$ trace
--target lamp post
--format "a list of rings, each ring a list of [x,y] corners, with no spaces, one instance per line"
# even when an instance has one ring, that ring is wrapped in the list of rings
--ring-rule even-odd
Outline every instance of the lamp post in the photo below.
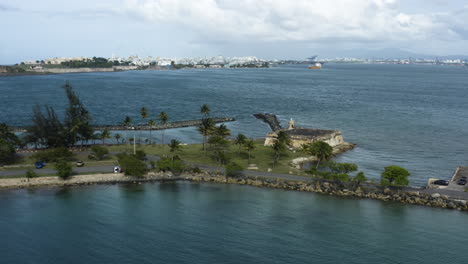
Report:
[[[135,131],[134,132],[134,136],[133,134],[134,142],[134,155],[136,155],[136,144]],[[132,127],[133,130],[135,130],[135,127]]]

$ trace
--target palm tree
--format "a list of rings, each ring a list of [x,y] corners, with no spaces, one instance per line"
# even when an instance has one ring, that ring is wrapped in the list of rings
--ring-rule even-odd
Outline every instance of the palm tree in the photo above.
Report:
[[[148,116],[148,112],[146,107],[142,107],[140,110],[140,114],[143,120],[143,123],[145,123],[145,120]],[[141,129],[139,135],[140,139],[139,139],[141,143],[141,136],[142,132]]]
[[[333,149],[328,143],[321,141],[317,141],[312,143],[306,144],[302,146],[302,150],[306,153],[310,155],[316,156],[318,160],[317,163],[316,168],[318,168],[321,161],[330,159],[333,155]]]
[[[206,117],[208,117],[211,110],[210,109],[208,105],[206,104],[204,104],[200,109],[200,113]]]
[[[247,138],[244,134],[240,133],[239,133],[236,138],[235,137],[234,143],[239,146],[239,156],[241,152],[241,148],[246,142]]]
[[[149,142],[151,145],[152,141],[152,130],[153,128],[156,124],[156,122],[152,119],[148,121],[148,124],[150,132],[150,140]]]
[[[144,121],[148,116],[148,112],[146,108],[144,107],[143,106],[140,110],[140,114],[143,120],[143,123]]]
[[[101,137],[103,145],[105,145],[105,139],[107,139],[111,138],[111,135],[108,129],[106,128],[102,131],[101,136]]]
[[[169,148],[171,153],[174,153],[175,156],[175,153],[183,151],[182,150],[182,146],[180,141],[173,139],[172,139],[170,143],[169,145],[168,143]],[[174,155],[173,158],[174,160]]]
[[[117,144],[119,144],[119,139],[120,141],[121,135],[118,133],[117,132],[114,136],[115,140],[116,138]]]
[[[160,124],[164,126],[168,122],[169,118],[167,114],[165,112],[161,112],[158,116],[159,117],[157,117],[160,123]],[[165,130],[163,126],[162,134],[162,138],[161,143],[164,149],[164,134]]]
[[[211,134],[215,127],[214,124],[213,120],[210,118],[203,118],[200,125],[199,125],[197,129],[203,136],[203,149],[205,152],[205,157],[206,155],[206,147],[207,137]]]
[[[92,138],[93,142],[93,146],[94,144],[95,146],[96,140],[101,139],[102,139],[102,137],[101,133],[94,133],[91,138]]]
[[[215,128],[214,133],[216,135],[221,137],[225,139],[227,137],[231,135],[230,131],[227,127],[226,125],[222,124]]]
[[[247,140],[244,144],[244,148],[247,150],[248,154],[248,163],[250,164],[251,155],[251,151],[255,149],[256,147],[254,143],[254,140],[252,139]]]
[[[128,133],[129,126],[131,125],[132,121],[130,117],[128,116],[126,116],[123,122],[123,126],[125,127],[125,134],[126,132],[125,136],[128,143],[129,142]]]

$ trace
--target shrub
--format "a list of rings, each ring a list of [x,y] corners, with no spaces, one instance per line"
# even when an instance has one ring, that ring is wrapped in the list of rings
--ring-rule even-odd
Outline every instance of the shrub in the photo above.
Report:
[[[381,177],[381,185],[386,186],[407,186],[409,183],[408,178],[410,174],[407,170],[403,168],[398,166],[393,165],[384,168],[384,172],[382,172]]]
[[[146,153],[142,150],[137,150],[134,156],[138,159],[144,161],[142,160],[146,160]]]
[[[121,153],[117,155],[118,159],[118,161],[123,170],[125,174],[125,175],[129,175],[137,177],[144,177],[145,173],[148,171],[146,163],[139,159],[134,156],[136,155],[130,155],[125,153]]]
[[[68,161],[64,160],[59,160],[55,165],[55,169],[57,172],[57,174],[60,178],[65,179],[72,175],[72,170],[73,172],[72,166]]]
[[[365,182],[367,181],[367,177],[363,174],[365,173],[361,171],[362,172],[357,173],[355,177],[354,176],[353,181],[360,183],[361,182]]]
[[[243,174],[242,172],[244,168],[239,164],[234,162],[230,162],[225,166],[225,170],[226,176],[233,177],[239,177],[243,176]]]
[[[32,156],[35,160],[39,161],[48,162],[57,162],[60,160],[67,160],[69,161],[73,159],[74,155],[73,153],[66,148],[56,148],[54,149],[50,149],[42,151],[36,153]]]
[[[100,146],[93,146],[91,147],[92,155],[88,156],[89,158],[99,160],[103,160],[109,152],[107,148]]]
[[[182,160],[178,159],[177,159],[164,158],[157,161],[157,166],[158,171],[166,172],[169,171],[176,175],[178,175],[183,172],[186,168],[186,167]]]
[[[27,176],[25,177],[29,179],[33,178],[38,177],[37,173],[31,169],[28,169],[25,176]]]
[[[193,173],[198,173],[196,174],[201,173],[202,173],[202,170],[197,166],[193,167],[191,169],[192,174]]]

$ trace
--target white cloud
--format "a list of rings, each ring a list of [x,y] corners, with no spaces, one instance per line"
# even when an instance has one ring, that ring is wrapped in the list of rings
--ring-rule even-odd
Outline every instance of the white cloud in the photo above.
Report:
[[[123,9],[128,12],[156,23],[168,23],[180,25],[196,32],[204,39],[211,41],[221,40],[228,41],[309,41],[349,40],[358,41],[397,41],[428,40],[432,38],[446,38],[454,39],[462,37],[459,31],[454,31],[445,16],[428,14],[415,14],[405,13],[399,10],[397,0],[338,0],[332,1],[314,0],[209,0],[186,1],[182,0],[127,0]],[[464,27],[463,19],[457,19],[457,24]]]

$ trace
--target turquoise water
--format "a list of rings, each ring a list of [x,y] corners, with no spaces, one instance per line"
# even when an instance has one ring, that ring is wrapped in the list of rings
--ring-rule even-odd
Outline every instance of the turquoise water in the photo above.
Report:
[[[93,115],[96,123],[103,124],[119,123],[127,114],[138,120],[140,107],[145,106],[153,113],[166,110],[172,120],[200,119],[199,108],[204,102],[211,106],[214,116],[234,116],[239,121],[227,124],[235,133],[242,132],[251,137],[263,137],[269,130],[268,126],[255,119],[252,114],[259,112],[271,112],[276,114],[284,121],[294,118],[300,126],[342,130],[346,140],[358,144],[356,149],[338,157],[338,160],[357,163],[370,177],[378,177],[385,166],[396,164],[405,167],[412,173],[411,185],[424,185],[428,177],[449,178],[457,166],[467,165],[468,141],[468,69],[460,67],[401,65],[358,65],[328,64],[320,71],[309,70],[301,66],[289,66],[266,69],[150,71],[9,77],[0,79],[0,121],[13,125],[25,125],[30,122],[31,108],[35,103],[48,104],[61,111],[66,103],[61,85],[68,79]],[[174,130],[165,134],[186,142],[200,142],[201,138],[192,127]],[[154,135],[158,140],[159,134],[155,131]]]
[[[201,183],[158,183],[139,185],[109,185],[86,187],[7,191],[0,192],[0,253],[1,263],[86,263],[90,264],[123,263],[346,263],[426,263],[466,263],[466,226],[468,214],[455,211],[368,200],[342,199],[318,194],[258,188],[245,186]]]

